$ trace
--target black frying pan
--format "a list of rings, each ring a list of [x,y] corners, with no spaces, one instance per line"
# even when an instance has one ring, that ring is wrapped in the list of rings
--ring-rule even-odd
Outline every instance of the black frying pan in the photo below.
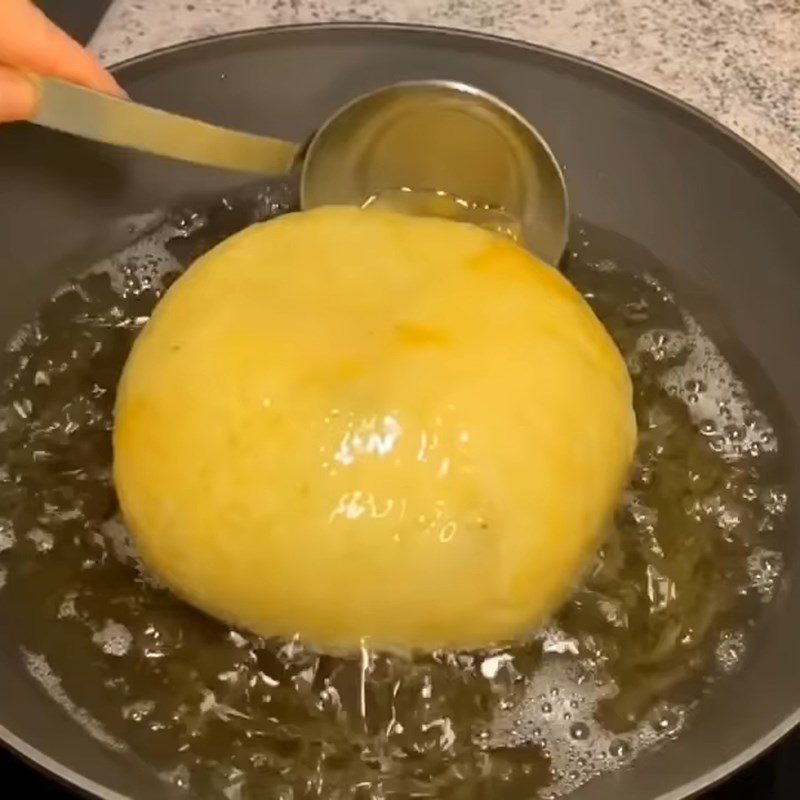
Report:
[[[333,25],[256,31],[177,47],[128,62],[115,71],[121,82],[137,100],[232,126],[302,141],[326,115],[353,96],[391,81],[431,77],[454,78],[473,83],[508,101],[537,125],[565,165],[575,219],[592,225],[594,245],[620,258],[664,265],[686,306],[713,332],[724,322],[725,338],[743,343],[742,372],[758,363],[758,399],[777,421],[785,456],[793,465],[799,456],[800,376],[797,353],[800,329],[800,190],[785,174],[729,132],[676,100],[607,70],[554,52],[488,37],[421,28]],[[0,336],[4,339],[29,317],[65,275],[102,252],[104,234],[119,216],[172,204],[181,194],[221,190],[239,182],[238,178],[108,149],[21,125],[0,130]],[[791,579],[763,617],[745,670],[722,682],[700,707],[689,730],[657,752],[644,755],[632,768],[599,778],[574,796],[596,800],[677,800],[707,787],[760,753],[800,721],[800,588]],[[51,702],[23,669],[17,642],[7,634],[0,636],[0,739],[27,759],[91,794],[157,799],[166,791],[142,765],[97,743]],[[792,469],[787,532],[799,529],[800,481]],[[1,631],[12,628],[14,609],[5,607],[0,593]]]

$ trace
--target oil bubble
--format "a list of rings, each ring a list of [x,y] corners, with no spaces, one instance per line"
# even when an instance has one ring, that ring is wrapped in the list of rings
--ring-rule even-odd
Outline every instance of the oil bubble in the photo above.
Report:
[[[590,734],[589,726],[583,722],[574,722],[570,728],[570,735],[573,739],[582,741],[588,739]]]

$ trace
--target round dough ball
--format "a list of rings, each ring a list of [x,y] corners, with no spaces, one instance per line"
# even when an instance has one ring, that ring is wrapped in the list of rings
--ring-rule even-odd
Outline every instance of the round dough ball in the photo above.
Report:
[[[618,499],[632,457],[635,435],[630,378],[615,344],[577,291],[558,273],[506,239],[472,225],[366,209],[330,207],[286,216],[248,228],[201,257],[167,293],[134,346],[120,385],[116,409],[115,477],[122,508],[144,561],[184,599],[213,615],[266,636],[298,634],[325,650],[349,650],[366,640],[371,646],[401,648],[474,647],[525,636],[564,598],[592,554]]]

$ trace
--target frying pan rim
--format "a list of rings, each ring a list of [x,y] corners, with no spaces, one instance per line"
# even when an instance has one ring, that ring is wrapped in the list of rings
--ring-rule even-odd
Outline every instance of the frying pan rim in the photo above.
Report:
[[[259,27],[195,38],[145,52],[112,65],[108,68],[115,76],[164,56],[177,56],[192,50],[203,50],[206,46],[239,39],[307,31],[322,32],[364,30],[423,34],[477,41],[545,55],[557,61],[566,62],[630,86],[677,110],[706,130],[709,126],[727,142],[746,152],[755,163],[776,178],[788,203],[800,215],[800,183],[791,174],[749,141],[708,114],[685,101],[647,82],[595,61],[550,47],[513,38],[466,29],[409,23],[354,21],[334,21],[319,23],[302,23]],[[769,731],[736,755],[700,776],[652,799],[654,800],[686,800],[714,786],[764,753],[800,724],[800,706],[788,714]],[[132,800],[132,796],[121,794],[77,772],[29,744],[0,723],[0,744],[43,773],[86,794],[105,800]]]

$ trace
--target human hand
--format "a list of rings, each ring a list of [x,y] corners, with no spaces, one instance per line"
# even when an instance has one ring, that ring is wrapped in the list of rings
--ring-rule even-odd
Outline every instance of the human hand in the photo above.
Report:
[[[113,78],[90,53],[49,20],[30,0],[0,0],[0,122],[28,119],[35,114],[38,103],[38,94],[36,86],[30,75],[52,76],[117,96],[124,96],[124,92]]]

